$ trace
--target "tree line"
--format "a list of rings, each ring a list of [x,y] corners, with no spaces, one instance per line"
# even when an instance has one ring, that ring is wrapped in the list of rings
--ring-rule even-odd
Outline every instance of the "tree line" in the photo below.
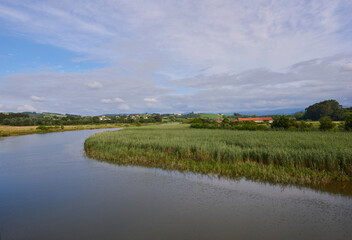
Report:
[[[152,123],[161,122],[162,120],[161,116],[158,114],[151,115],[147,118],[131,116],[130,115],[112,116],[106,117],[103,121],[97,116],[89,117],[68,116],[59,118],[41,117],[31,117],[27,114],[21,113],[0,113],[0,125],[23,126],[58,125],[85,125],[94,124],[117,123]]]
[[[148,117],[136,115],[123,115],[107,116],[102,120],[99,116],[83,117],[77,115],[67,114],[63,117],[53,116],[48,116],[43,113],[34,113],[27,112],[23,113],[0,113],[0,125],[25,126],[54,125],[83,125],[90,124],[113,123],[149,123],[162,122],[162,116],[159,114],[154,114],[148,115]],[[305,112],[297,113],[291,116],[287,116],[288,120],[285,118],[278,115],[271,115],[275,120],[271,126],[278,126],[274,128],[292,129],[295,128],[299,129],[314,128],[305,122],[310,120],[315,121],[321,120],[323,122],[322,126],[327,129],[335,124],[331,121],[342,121],[346,120],[347,116],[352,113],[352,107],[348,108],[344,108],[335,100],[327,100],[308,106],[305,110]],[[168,118],[169,121],[183,121],[186,119],[198,119],[201,115],[193,112],[176,116],[173,114],[163,114],[163,116]],[[242,124],[231,126],[240,129],[244,129],[265,128],[263,127],[254,125],[251,123],[240,123]],[[235,112],[233,116],[226,116],[232,118],[244,117],[245,116]],[[204,122],[204,124],[213,124],[210,122]],[[224,124],[227,122],[225,117]],[[218,125],[214,123],[214,127]]]
[[[317,130],[326,131],[330,130],[339,131],[352,131],[352,114],[349,114],[344,120],[337,125],[333,122],[331,118],[327,116],[323,117],[319,120],[319,127],[310,122],[304,120],[298,121],[295,118],[284,115],[274,118],[274,119],[271,125],[267,120],[262,123],[257,123],[253,121],[230,121],[227,117],[221,122],[213,120],[206,119],[200,118],[196,118],[191,121],[191,128],[221,129],[242,130],[277,130],[300,131],[312,131]]]

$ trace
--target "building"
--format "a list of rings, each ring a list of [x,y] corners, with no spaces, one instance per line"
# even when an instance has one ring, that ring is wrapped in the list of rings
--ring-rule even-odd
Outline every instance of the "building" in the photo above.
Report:
[[[273,118],[271,117],[256,117],[254,118],[238,118],[238,120],[233,120],[236,121],[242,122],[247,121],[253,121],[257,123],[261,123],[265,121],[269,121],[267,122],[271,123],[273,122]]]

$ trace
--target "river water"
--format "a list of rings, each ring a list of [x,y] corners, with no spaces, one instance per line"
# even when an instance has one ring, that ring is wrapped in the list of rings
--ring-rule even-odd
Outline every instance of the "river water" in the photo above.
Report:
[[[244,180],[238,181],[210,178],[205,176],[136,167],[123,167],[94,160],[84,157],[83,144],[85,139],[92,134],[103,130],[82,131],[68,132],[0,138],[0,240],[19,239],[30,240],[53,239],[215,239],[352,239],[352,198],[293,187],[283,187],[257,183]]]

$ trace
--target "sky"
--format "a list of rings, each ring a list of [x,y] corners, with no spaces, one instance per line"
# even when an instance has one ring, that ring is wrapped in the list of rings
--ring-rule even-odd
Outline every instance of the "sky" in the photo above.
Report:
[[[216,113],[277,111],[284,109],[295,111],[324,100],[335,99],[345,107],[352,106],[352,0],[294,0],[249,0],[245,1],[217,0],[149,0],[93,0],[87,1],[73,0],[0,0],[0,112],[21,112],[26,111],[67,113],[86,115],[97,115],[109,113],[172,113],[199,112]]]

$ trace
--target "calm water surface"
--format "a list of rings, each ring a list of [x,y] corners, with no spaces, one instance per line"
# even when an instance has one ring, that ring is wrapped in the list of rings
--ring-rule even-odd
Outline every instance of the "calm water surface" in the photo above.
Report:
[[[0,224],[1,240],[16,239],[188,239],[346,239],[352,239],[352,198],[316,192],[308,189],[286,188],[255,183],[243,180],[238,182],[218,179],[213,179],[203,176],[136,167],[121,167],[84,158],[83,146],[84,140],[92,134],[101,130],[82,131],[0,138]]]

